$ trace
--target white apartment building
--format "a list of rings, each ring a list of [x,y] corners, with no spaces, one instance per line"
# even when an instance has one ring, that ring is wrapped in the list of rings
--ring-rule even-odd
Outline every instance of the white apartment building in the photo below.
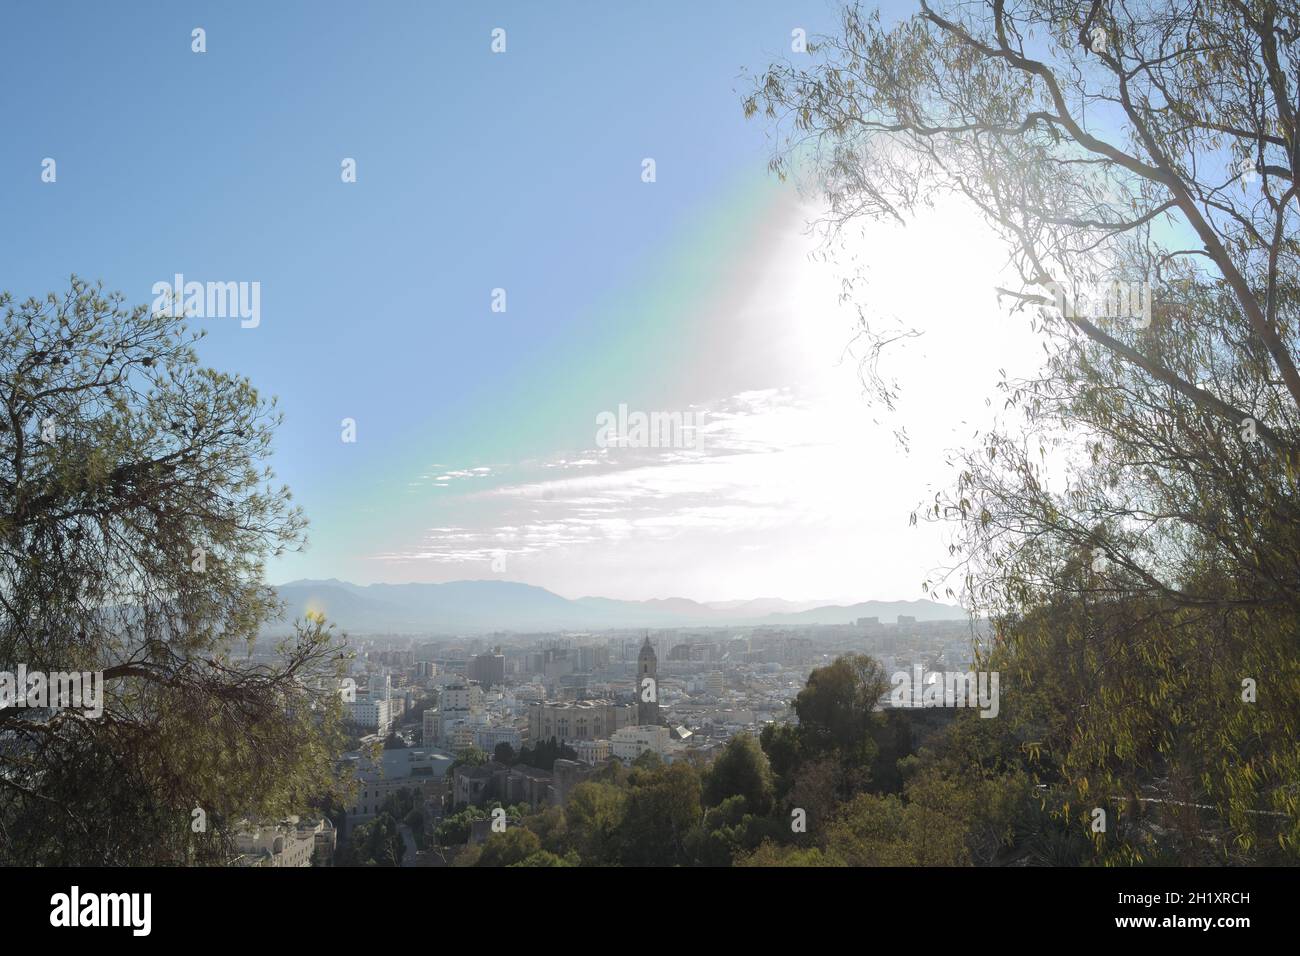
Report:
[[[521,733],[516,727],[498,725],[475,728],[475,746],[489,754],[493,753],[497,746],[501,743],[508,743],[516,753],[521,749]]]
[[[474,745],[474,729],[486,722],[483,712],[483,692],[479,685],[460,683],[445,687],[440,693],[438,710],[439,722],[436,740],[444,746],[459,750]],[[463,730],[458,738],[452,738],[455,727],[469,727],[469,737],[465,738]]]
[[[579,760],[594,765],[609,758],[611,754],[611,742],[607,739],[573,741],[570,745],[575,751]]]
[[[662,756],[668,751],[671,737],[669,731],[666,727],[651,725],[639,725],[620,729],[614,733],[609,740],[610,754],[622,760],[633,760],[647,750],[651,750]]]
[[[360,698],[347,704],[350,719],[361,728],[372,729],[381,736],[387,735],[391,727],[393,718],[391,701],[383,699],[375,700]]]
[[[439,709],[443,711],[477,711],[482,708],[483,700],[483,691],[479,685],[462,683],[450,685],[442,689],[439,699]]]

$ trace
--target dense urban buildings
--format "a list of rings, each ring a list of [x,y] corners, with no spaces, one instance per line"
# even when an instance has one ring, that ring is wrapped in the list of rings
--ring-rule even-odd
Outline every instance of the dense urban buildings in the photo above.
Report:
[[[707,762],[736,734],[758,734],[766,725],[794,721],[792,703],[811,671],[846,653],[868,653],[880,661],[887,673],[966,669],[972,658],[973,643],[983,637],[980,627],[966,622],[918,622],[902,617],[896,624],[862,617],[842,624],[799,627],[721,627],[643,631],[569,632],[480,636],[360,636],[351,680],[359,690],[349,708],[360,749],[346,759],[358,786],[342,834],[379,816],[398,796],[419,809],[424,830],[466,807],[562,805],[573,788],[614,759],[628,765],[649,753],[668,763],[689,757]],[[466,839],[481,840],[486,834],[477,824]],[[363,748],[384,746],[377,762]]]
[[[973,642],[983,633],[966,621],[917,622],[902,616],[896,624],[863,617],[843,624],[796,627],[719,627],[640,632],[497,634],[489,640],[479,637],[362,637],[352,679],[359,689],[350,709],[359,730],[383,736],[396,725],[413,726],[423,744],[454,752],[471,746],[490,752],[503,742],[516,750],[536,741],[553,739],[583,748],[584,755],[599,761],[616,732],[630,727],[663,726],[680,742],[688,732],[694,749],[744,731],[756,732],[766,723],[790,719],[790,703],[812,669],[843,653],[867,653],[881,661],[887,672],[962,669],[971,662]]]

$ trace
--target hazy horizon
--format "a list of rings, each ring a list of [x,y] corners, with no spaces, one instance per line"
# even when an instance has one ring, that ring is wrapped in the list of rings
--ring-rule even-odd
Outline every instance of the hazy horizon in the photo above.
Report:
[[[525,581],[501,577],[477,577],[455,578],[444,581],[375,581],[364,584],[338,577],[318,578],[303,577],[267,583],[277,589],[294,585],[339,583],[361,588],[373,586],[432,585],[482,582],[520,585],[542,589],[568,600],[580,600],[584,598],[598,598],[642,603],[685,600],[708,606],[738,605],[762,602],[772,602],[811,607],[873,603],[918,603],[923,602],[965,608],[954,599],[940,600],[931,595],[915,598],[900,598],[876,595],[844,599],[814,598],[791,598],[778,594],[758,594],[745,598],[714,599],[686,597],[680,594],[664,594],[643,598],[614,598],[593,592],[567,593]]]

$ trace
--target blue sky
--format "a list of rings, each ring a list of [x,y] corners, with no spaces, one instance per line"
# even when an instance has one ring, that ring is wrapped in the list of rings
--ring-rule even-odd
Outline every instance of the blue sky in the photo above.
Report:
[[[182,272],[188,280],[261,282],[261,325],[245,330],[236,319],[204,319],[203,361],[242,374],[279,399],[286,418],[272,464],[312,520],[310,550],[270,568],[271,580],[337,576],[357,581],[446,580],[503,574],[573,595],[816,598],[917,597],[928,540],[907,563],[863,559],[862,528],[842,512],[855,498],[883,530],[902,527],[921,486],[865,493],[851,467],[894,453],[844,388],[829,418],[818,404],[852,330],[835,306],[836,276],[811,272],[802,199],[766,174],[766,128],[741,116],[742,72],[786,55],[793,27],[816,33],[836,23],[834,4],[739,1],[702,4],[210,3],[7,5],[0,15],[0,63],[7,134],[0,148],[0,199],[8,226],[0,239],[0,285],[21,298],[61,287],[73,271],[148,303],[152,285]],[[592,458],[593,417],[622,403],[641,409],[708,409],[717,421],[715,454],[686,456]],[[797,492],[804,475],[828,464],[781,456],[807,445],[810,426],[833,445],[854,432],[843,484]],[[357,420],[357,443],[340,441],[341,419]],[[492,289],[507,290],[507,313],[490,311]],[[491,53],[491,30],[506,29],[506,53]],[[342,159],[356,159],[357,183],[341,182]],[[57,160],[57,183],[40,180],[44,157]],[[193,28],[206,30],[207,53],[191,52]],[[641,181],[643,158],[656,160],[656,182]]]

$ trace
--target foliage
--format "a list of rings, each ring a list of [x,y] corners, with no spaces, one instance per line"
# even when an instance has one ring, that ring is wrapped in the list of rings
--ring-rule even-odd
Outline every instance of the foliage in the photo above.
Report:
[[[262,574],[266,559],[302,545],[305,521],[264,467],[279,414],[248,380],[201,367],[182,320],[135,307],[73,276],[67,292],[17,303],[8,292],[0,296],[0,442],[0,671],[103,672],[103,715],[9,707],[0,712],[0,863],[83,865],[220,863],[233,855],[233,829],[241,819],[279,819],[343,795],[332,764],[344,741],[339,683],[347,657],[323,619],[301,622],[270,664],[246,654],[280,609]],[[205,811],[208,830],[195,834],[190,825],[194,808]]]
[[[740,796],[747,811],[758,816],[769,814],[774,804],[774,784],[768,759],[756,739],[749,735],[744,734],[731,739],[704,776],[704,802],[706,806],[717,806],[730,797]]]
[[[479,748],[472,746],[457,753],[453,761],[447,768],[446,775],[450,779],[457,768],[464,766],[475,767],[481,766],[488,762],[489,756]]]
[[[553,739],[539,741],[535,744],[522,747],[515,762],[519,764],[552,772],[556,759],[577,760],[577,753],[570,747]]]
[[[356,827],[339,851],[335,863],[339,866],[400,866],[405,852],[405,843],[401,836],[397,821],[389,814],[384,813]]]
[[[826,200],[831,234],[858,220],[906,220],[928,206],[953,200],[977,211],[1004,242],[1018,281],[998,291],[1041,337],[1046,361],[1037,376],[1003,382],[1006,409],[1016,413],[961,456],[957,482],[912,517],[955,523],[954,564],[933,583],[995,619],[994,643],[981,651],[980,667],[1001,672],[1004,713],[996,757],[1009,801],[1031,782],[1052,820],[1023,815],[1011,850],[1058,862],[1293,862],[1300,853],[1300,597],[1300,400],[1296,157],[1300,155],[1293,75],[1300,35],[1296,9],[1263,0],[1215,4],[1027,1],[1011,4],[927,6],[892,28],[856,4],[845,8],[840,30],[811,44],[812,57],[773,65],[757,78],[744,106],[778,131],[773,168],[810,179]],[[898,392],[877,370],[887,340],[863,313],[863,333],[873,345],[866,374],[876,397],[891,407]],[[957,761],[907,784],[955,809],[950,774],[973,772],[972,763]],[[1129,284],[1150,297],[1138,308],[1095,308],[1102,294]],[[980,860],[1007,832],[999,817],[996,832],[965,845]],[[1112,823],[1102,835],[1086,825],[1095,809],[1107,809]],[[958,751],[985,772],[993,753]],[[957,814],[967,827],[978,816],[969,807]]]
[[[535,834],[523,827],[509,827],[503,832],[491,834],[483,844],[476,866],[483,867],[511,866],[521,862],[541,850],[541,842]]]

